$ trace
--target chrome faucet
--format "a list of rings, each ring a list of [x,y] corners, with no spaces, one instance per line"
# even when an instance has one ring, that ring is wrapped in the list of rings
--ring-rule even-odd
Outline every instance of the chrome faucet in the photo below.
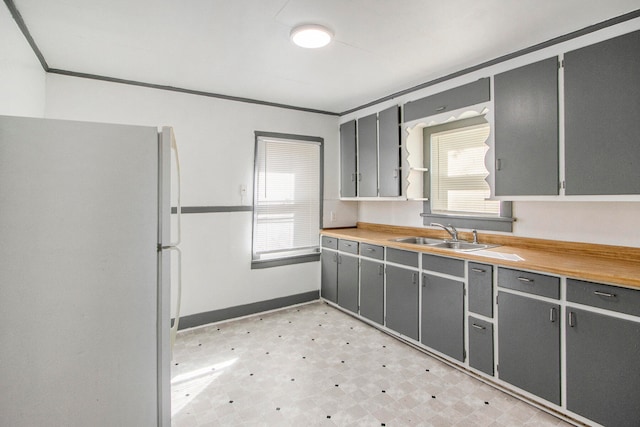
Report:
[[[448,226],[445,226],[439,223],[430,223],[431,226],[437,226],[442,228],[452,237],[452,241],[456,242],[457,240],[458,242],[458,232],[456,228],[452,225],[448,223]]]

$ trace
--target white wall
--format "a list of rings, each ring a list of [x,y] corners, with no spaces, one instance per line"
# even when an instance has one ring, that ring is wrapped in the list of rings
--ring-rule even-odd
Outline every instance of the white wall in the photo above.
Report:
[[[43,117],[45,104],[45,73],[33,51],[17,26],[4,2],[0,7],[0,114],[5,115]]]
[[[157,126],[173,125],[179,147],[182,172],[182,205],[187,206],[218,206],[251,205],[255,130],[319,136],[325,140],[325,217],[327,222],[331,210],[350,224],[354,224],[356,211],[354,203],[338,202],[337,168],[338,162],[338,117],[330,116],[119,84],[51,74],[47,76],[47,94],[46,117],[55,118]],[[183,214],[183,315],[193,314],[291,295],[319,289],[320,271],[318,262],[256,270],[250,270],[252,217],[250,212]],[[247,185],[247,197],[241,200],[240,185]]]
[[[633,201],[613,201],[606,197],[587,197],[582,201],[566,198],[561,201],[557,196],[553,202],[549,196],[526,201],[518,200],[513,202],[514,215],[517,219],[513,228],[513,235],[525,237],[542,238],[570,241],[640,247],[640,229],[635,225],[640,217],[640,197],[632,196]],[[341,117],[341,123],[379,111],[392,105],[399,105],[511,69],[626,33],[640,29],[640,19],[634,19],[539,51],[479,70],[451,80],[401,96]],[[422,227],[422,202],[370,202],[359,202],[358,213],[358,221],[409,226]],[[490,110],[486,117],[492,117],[492,101],[487,104]],[[489,145],[493,144],[493,132],[489,139]],[[449,119],[443,113],[443,120]],[[413,121],[410,126],[417,124]],[[561,147],[563,142],[561,133]]]

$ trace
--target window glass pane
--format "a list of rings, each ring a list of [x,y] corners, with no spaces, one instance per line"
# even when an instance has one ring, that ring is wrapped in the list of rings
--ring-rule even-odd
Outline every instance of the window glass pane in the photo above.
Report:
[[[301,141],[277,138],[258,137],[256,155],[256,167],[254,203],[253,260],[275,259],[318,252],[318,241],[320,218],[320,144],[312,141]]]
[[[485,200],[490,197],[490,189],[488,183],[484,179],[489,175],[484,162],[486,153],[489,147],[486,143],[490,130],[489,123],[435,133],[431,135],[431,187],[430,198],[432,213],[500,216],[500,201]]]

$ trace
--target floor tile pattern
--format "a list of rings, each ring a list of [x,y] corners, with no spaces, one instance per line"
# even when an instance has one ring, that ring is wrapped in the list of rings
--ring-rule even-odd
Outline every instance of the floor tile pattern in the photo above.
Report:
[[[322,302],[315,302],[282,310],[179,332],[172,363],[172,426],[178,427],[241,426],[551,426],[569,425],[560,420],[466,375],[429,356]]]

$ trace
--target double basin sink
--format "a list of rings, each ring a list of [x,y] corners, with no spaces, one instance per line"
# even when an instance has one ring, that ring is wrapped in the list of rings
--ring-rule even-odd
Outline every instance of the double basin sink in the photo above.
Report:
[[[437,248],[449,249],[453,251],[466,252],[485,249],[493,248],[500,245],[494,245],[461,241],[455,241],[421,237],[405,237],[390,240],[395,242],[422,245]]]

